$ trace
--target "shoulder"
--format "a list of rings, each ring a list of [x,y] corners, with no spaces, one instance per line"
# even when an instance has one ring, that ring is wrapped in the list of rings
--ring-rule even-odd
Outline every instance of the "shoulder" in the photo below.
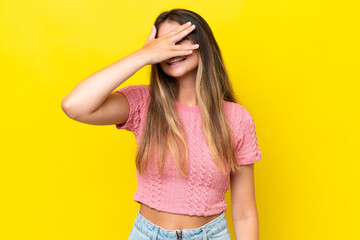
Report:
[[[145,102],[149,100],[150,96],[150,87],[149,85],[141,84],[132,84],[134,85],[130,85],[122,87],[114,91],[116,93],[122,93],[128,100],[140,102]]]
[[[115,92],[127,93],[128,92],[137,92],[145,94],[149,94],[150,92],[150,85],[140,84],[132,84],[134,85],[130,85],[122,87],[114,91]]]
[[[252,114],[250,114],[250,113],[245,107],[238,103],[234,102],[227,101],[223,100],[224,104],[225,111],[229,114],[234,118],[240,120],[244,117]]]
[[[140,84],[138,85],[132,85],[137,87],[135,88],[138,88],[144,96],[149,97],[150,97],[150,89],[151,91],[150,85]]]
[[[235,131],[239,131],[242,129],[240,128],[245,128],[250,125],[254,122],[254,120],[249,110],[248,110],[243,106],[239,103],[226,101],[224,99],[224,103],[225,111],[233,125]]]

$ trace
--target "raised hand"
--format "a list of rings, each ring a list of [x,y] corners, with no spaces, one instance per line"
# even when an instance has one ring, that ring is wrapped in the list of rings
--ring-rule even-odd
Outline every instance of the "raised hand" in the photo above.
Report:
[[[156,33],[156,27],[152,24],[152,29],[146,41],[142,48],[137,51],[141,52],[147,60],[147,64],[155,64],[174,57],[187,55],[191,54],[193,50],[199,48],[198,44],[189,45],[187,44],[180,45],[176,45],[177,42],[182,39],[195,29],[195,25],[192,25],[188,23],[185,23],[176,28],[169,32],[155,39]]]

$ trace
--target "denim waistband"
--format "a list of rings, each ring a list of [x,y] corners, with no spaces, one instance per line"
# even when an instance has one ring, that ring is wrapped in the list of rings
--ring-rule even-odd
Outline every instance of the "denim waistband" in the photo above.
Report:
[[[179,239],[185,238],[192,239],[201,236],[210,237],[226,228],[227,228],[227,222],[224,211],[218,217],[207,223],[197,228],[176,230],[167,230],[151,222],[140,214],[140,210],[138,210],[134,225],[139,230],[150,238],[154,237],[154,234],[159,236],[165,239]],[[179,238],[179,233],[181,236]]]

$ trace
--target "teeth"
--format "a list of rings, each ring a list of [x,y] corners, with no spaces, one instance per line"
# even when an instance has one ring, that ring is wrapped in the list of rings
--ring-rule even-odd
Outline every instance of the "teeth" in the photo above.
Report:
[[[184,60],[187,58],[179,58],[172,60],[167,63],[170,64],[171,64],[178,61]]]

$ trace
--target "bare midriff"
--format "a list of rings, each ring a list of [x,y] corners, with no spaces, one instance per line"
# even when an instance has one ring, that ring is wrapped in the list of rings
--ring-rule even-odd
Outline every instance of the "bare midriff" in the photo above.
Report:
[[[154,224],[159,226],[166,230],[182,230],[196,228],[200,227],[213,220],[222,214],[221,213],[209,216],[194,216],[178,214],[170,213],[156,210],[143,203],[140,203],[140,214],[148,220]]]

